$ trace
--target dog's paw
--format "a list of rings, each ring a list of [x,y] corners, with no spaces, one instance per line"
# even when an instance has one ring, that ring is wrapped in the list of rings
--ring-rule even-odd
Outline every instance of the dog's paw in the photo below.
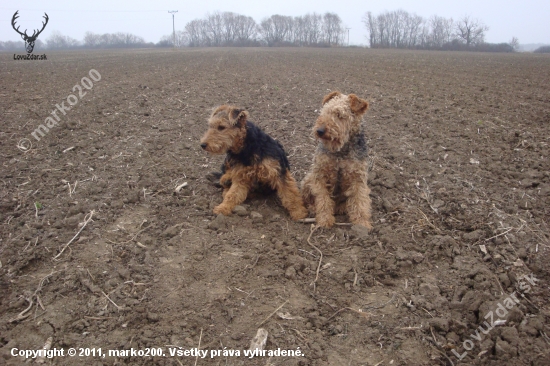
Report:
[[[357,220],[359,221],[354,221],[353,224],[358,225],[360,225],[366,227],[369,231],[372,230],[372,225],[370,221],[368,220]]]
[[[213,213],[218,214],[222,214],[226,216],[227,216],[231,215],[232,211],[232,209],[228,206],[224,204],[220,204],[213,209]]]
[[[325,215],[321,216],[318,216],[316,217],[317,225],[321,227],[329,228],[333,226],[335,223],[335,217],[332,215],[323,216]]]
[[[301,208],[290,212],[290,214],[291,218],[296,221],[296,220],[300,220],[305,218],[308,216],[308,212],[304,207]]]

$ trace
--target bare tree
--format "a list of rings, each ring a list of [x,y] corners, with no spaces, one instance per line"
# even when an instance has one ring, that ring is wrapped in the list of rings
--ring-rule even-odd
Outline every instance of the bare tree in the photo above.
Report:
[[[320,42],[322,33],[322,18],[320,14],[312,13],[314,14],[307,14],[304,18],[306,32],[306,36],[307,44],[311,46],[316,45]]]
[[[467,15],[458,21],[456,25],[457,37],[464,42],[465,42],[468,47],[473,46],[484,43],[485,33],[489,28],[480,21],[476,19],[473,19]]]
[[[209,34],[209,38],[213,46],[219,46],[222,44],[223,36],[223,18],[220,12],[215,12],[215,13],[207,16],[206,23],[206,30]]]
[[[141,45],[146,43],[143,37],[139,36],[129,33],[122,33],[120,34],[122,42],[121,44],[125,47],[133,47],[137,45]]]
[[[304,17],[300,16],[296,16],[293,20],[292,37],[291,35],[292,41],[295,45],[300,46],[306,45],[306,33]]]
[[[179,30],[181,31],[176,31],[176,46],[179,47],[184,47],[189,45],[189,37],[187,33],[188,32],[183,31]]]
[[[268,45],[272,45],[273,44],[277,41],[277,37],[272,17],[263,20],[260,24],[260,32],[264,40]]]
[[[243,44],[254,41],[258,32],[258,27],[256,23],[252,17],[242,15],[238,15],[236,19],[235,34],[235,39],[239,44]]]
[[[403,28],[404,18],[406,13],[402,9],[397,11],[389,12],[386,15],[388,30],[388,42],[390,46],[398,48],[402,48]]]
[[[420,16],[415,14],[411,14],[405,13],[403,16],[403,24],[404,30],[402,46],[409,48],[414,48],[418,44],[425,20]]]
[[[342,37],[343,31],[342,21],[340,17],[336,14],[327,12],[323,17],[323,37],[325,42],[329,45],[338,45]]]
[[[362,20],[362,21],[367,29],[369,41],[370,46],[373,48],[377,46],[380,42],[380,40],[378,32],[377,17],[374,17],[372,13],[369,10],[364,16]]]
[[[451,18],[446,18],[438,16],[433,16],[427,21],[422,17],[415,14],[411,14],[403,10],[387,11],[376,16],[369,12],[365,14],[362,20],[367,30],[370,47],[395,48],[411,48],[456,50],[473,49],[480,51],[489,50],[501,52],[505,51],[505,47],[479,47],[484,43],[485,33],[489,28],[480,21],[467,16],[456,22]]]
[[[215,46],[216,44],[214,40],[212,32],[210,31],[210,27],[208,19],[203,19],[205,20],[200,20],[199,24],[200,38],[200,45],[203,46]]]
[[[517,37],[514,37],[510,40],[509,45],[515,50],[513,51],[518,51],[519,49],[519,41]]]
[[[166,35],[162,36],[160,40],[156,45],[158,47],[173,47],[174,37],[174,35],[172,34],[170,35]]]
[[[100,35],[88,31],[88,32],[85,33],[84,40],[84,46],[88,48],[95,48],[100,46]]]
[[[453,19],[452,18],[448,18],[443,21],[443,36],[445,43],[451,42],[453,40],[455,23]]]
[[[414,46],[424,49],[428,49],[433,48],[432,43],[432,38],[430,26],[425,22],[424,22],[419,32],[416,45]]]
[[[185,30],[188,36],[189,42],[189,46],[194,47],[200,46],[201,45],[201,41],[202,31],[201,32],[202,24],[202,20],[197,19],[187,23],[185,27]]]
[[[263,20],[260,25],[260,31],[264,39],[269,46],[275,45],[282,44],[289,41],[291,33],[292,23],[292,17],[288,16],[276,15],[272,15],[272,16]]]
[[[62,35],[59,31],[53,31],[50,36],[46,41],[47,48],[52,49],[62,49],[75,48],[79,46],[79,41],[71,37]]]
[[[224,45],[232,45],[235,39],[236,27],[237,18],[237,14],[230,12],[224,12],[222,15],[222,41]]]
[[[384,47],[407,48],[413,48],[425,41],[422,37],[425,21],[422,17],[415,14],[410,14],[403,10],[396,10],[398,11],[386,12],[375,17],[371,12],[367,12],[363,18],[363,22],[369,34],[370,47]]]
[[[110,46],[112,43],[111,38],[112,40],[112,35],[108,33],[106,33],[99,36],[99,38],[100,46],[105,48]]]

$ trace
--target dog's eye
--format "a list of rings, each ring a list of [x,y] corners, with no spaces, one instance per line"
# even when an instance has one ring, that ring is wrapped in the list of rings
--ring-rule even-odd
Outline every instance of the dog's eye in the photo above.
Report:
[[[220,131],[222,131],[227,127],[223,126],[220,126],[222,125],[218,126],[218,128],[216,128]]]

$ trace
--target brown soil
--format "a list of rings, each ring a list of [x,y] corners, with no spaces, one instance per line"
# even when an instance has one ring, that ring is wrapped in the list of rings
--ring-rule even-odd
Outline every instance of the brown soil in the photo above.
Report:
[[[0,364],[19,365],[25,359],[9,355],[12,349],[39,349],[52,337],[52,348],[142,349],[161,346],[166,357],[58,357],[45,362],[57,365],[451,365],[550,365],[549,209],[550,60],[546,55],[384,51],[351,49],[268,49],[262,48],[48,53],[48,61],[14,61],[11,54],[1,54],[0,81],[1,154],[0,193]],[[226,102],[246,108],[254,121],[286,147],[296,180],[304,178],[316,146],[310,132],[324,95],[333,90],[357,94],[372,103],[365,119],[368,136],[374,227],[370,234],[349,225],[311,232],[310,225],[292,222],[274,195],[248,198],[238,216],[214,217],[211,209],[221,201],[221,190],[208,180],[208,173],[218,169],[224,157],[206,155],[198,145],[212,107]],[[242,353],[261,326],[268,331],[266,350],[301,350],[306,356],[261,358],[169,356],[169,347],[238,350]],[[30,135],[70,93],[95,68],[102,76],[70,112],[38,142]],[[485,335],[483,322],[505,312],[503,320]],[[57,259],[53,259],[82,228],[81,232]],[[505,301],[514,291],[519,303]],[[539,279],[530,286],[523,274]],[[175,194],[174,188],[186,181],[188,185]],[[322,251],[318,280],[314,283]]]

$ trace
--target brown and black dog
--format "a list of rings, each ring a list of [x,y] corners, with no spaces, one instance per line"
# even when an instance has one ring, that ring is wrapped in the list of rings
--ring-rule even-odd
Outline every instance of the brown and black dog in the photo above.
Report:
[[[292,219],[296,220],[305,218],[307,214],[295,180],[291,175],[289,162],[282,145],[264,132],[257,126],[248,120],[248,112],[229,105],[223,105],[215,108],[208,122],[208,129],[200,142],[203,149],[212,154],[227,154],[222,169],[220,184],[224,187],[222,203],[214,208],[213,212],[217,214],[230,215],[234,207],[245,201],[251,189],[259,184],[265,185],[276,191],[283,205],[289,212]]]

